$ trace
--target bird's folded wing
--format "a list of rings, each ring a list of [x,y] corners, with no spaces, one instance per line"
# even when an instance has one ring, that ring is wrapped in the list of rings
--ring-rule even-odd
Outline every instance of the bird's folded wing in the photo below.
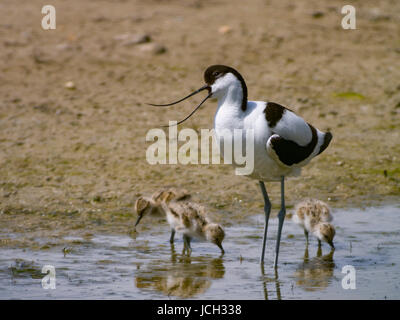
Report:
[[[311,159],[318,142],[318,137],[317,130],[303,119],[290,110],[278,104],[274,103],[268,102],[265,111],[267,122],[273,133],[267,142],[266,147],[269,155],[280,164],[284,166],[303,165]]]

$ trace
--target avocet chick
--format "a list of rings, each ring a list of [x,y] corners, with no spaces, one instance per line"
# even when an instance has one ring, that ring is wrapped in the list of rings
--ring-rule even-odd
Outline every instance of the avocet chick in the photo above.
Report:
[[[156,192],[152,195],[152,199],[156,202],[161,204],[162,201],[169,202],[173,200],[176,201],[188,200],[191,196],[187,190],[183,189],[178,190],[174,188],[169,188],[171,189],[161,190],[157,192]]]
[[[172,189],[163,190],[156,192],[150,197],[144,197],[142,196],[137,199],[134,206],[137,214],[137,219],[135,224],[135,228],[137,226],[143,217],[147,215],[157,217],[161,217],[166,214],[161,206],[161,202],[164,201],[168,203],[172,200],[180,201],[186,199],[190,198],[190,194],[185,190],[178,190],[171,188]]]
[[[327,204],[322,201],[315,199],[308,199],[297,204],[295,208],[295,213],[292,219],[296,223],[303,227],[307,245],[308,245],[308,235],[310,231],[318,240],[318,245],[321,246],[321,241],[326,241],[334,250],[333,240],[335,233],[335,229],[333,225],[329,222],[333,219],[330,213],[330,210]]]
[[[171,227],[172,232],[171,237],[171,242],[172,244],[175,232],[183,234],[184,247],[183,252],[190,254],[191,250],[190,242],[192,238],[196,238],[200,240],[212,242],[220,248],[223,254],[224,250],[222,246],[222,242],[225,236],[225,232],[219,224],[210,222],[206,214],[204,207],[192,202],[182,201],[173,201],[169,203],[161,202],[162,206],[167,216],[167,220]]]

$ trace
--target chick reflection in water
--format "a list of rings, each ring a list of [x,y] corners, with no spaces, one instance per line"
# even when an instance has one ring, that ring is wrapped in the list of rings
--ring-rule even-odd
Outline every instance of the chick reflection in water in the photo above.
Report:
[[[329,286],[330,282],[334,275],[335,264],[333,259],[334,249],[333,249],[327,254],[323,256],[322,254],[322,250],[320,246],[318,248],[316,257],[310,259],[309,256],[308,244],[305,250],[303,261],[298,267],[295,273],[296,283],[297,285],[306,291],[316,291],[325,289]]]
[[[299,225],[304,229],[304,233],[306,237],[306,246],[303,261],[296,270],[295,275],[297,281],[297,285],[308,291],[322,290],[328,286],[331,278],[333,277],[335,265],[333,261],[333,256],[335,248],[333,243],[333,239],[335,235],[335,227],[330,223],[333,219],[328,206],[325,202],[315,199],[308,199],[296,205],[293,221]],[[318,239],[318,245],[317,256],[310,260],[308,248],[309,243],[308,234],[310,233]],[[322,256],[321,241],[330,244],[331,250],[329,254]]]
[[[135,281],[136,287],[140,289],[157,291],[167,296],[173,296],[181,298],[190,298],[202,294],[207,291],[214,279],[220,279],[224,277],[225,269],[222,258],[211,259],[204,257],[199,257],[195,259],[187,256],[176,256],[173,245],[171,246],[172,254],[172,264],[161,261],[155,261],[145,269],[141,269],[136,272]]]

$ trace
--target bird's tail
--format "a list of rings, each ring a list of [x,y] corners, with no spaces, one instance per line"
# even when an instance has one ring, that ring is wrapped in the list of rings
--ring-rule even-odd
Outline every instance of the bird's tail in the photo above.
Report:
[[[326,132],[324,136],[324,141],[320,148],[320,149],[318,154],[322,153],[328,146],[330,143],[333,137],[331,133],[330,132]]]

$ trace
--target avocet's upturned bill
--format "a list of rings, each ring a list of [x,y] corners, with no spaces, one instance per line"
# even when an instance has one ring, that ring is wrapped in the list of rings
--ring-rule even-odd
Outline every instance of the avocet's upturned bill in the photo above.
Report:
[[[186,117],[177,124],[182,123],[195,113],[208,98],[217,98],[218,105],[214,120],[214,127],[217,141],[223,148],[223,131],[238,129],[246,130],[250,129],[254,131],[254,170],[248,177],[258,180],[264,199],[265,226],[261,259],[261,263],[265,262],[264,258],[268,224],[271,209],[271,205],[264,182],[269,181],[281,181],[281,208],[278,215],[279,222],[274,264],[276,268],[278,260],[281,233],[286,213],[284,194],[284,180],[286,176],[299,175],[302,167],[309,163],[312,159],[324,151],[328,147],[333,135],[329,132],[324,133],[314,127],[288,108],[274,102],[260,101],[249,101],[247,95],[247,87],[243,78],[235,69],[222,65],[214,65],[207,68],[204,74],[205,85],[184,98],[172,103],[153,106],[169,106],[180,102],[204,90],[208,91],[207,97]]]

